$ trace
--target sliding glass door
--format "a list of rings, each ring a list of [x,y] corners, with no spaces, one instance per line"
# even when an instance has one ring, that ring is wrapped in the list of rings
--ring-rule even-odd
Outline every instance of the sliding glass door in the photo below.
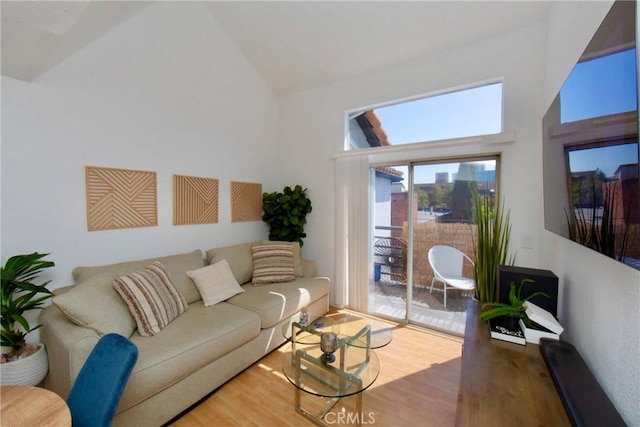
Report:
[[[372,223],[371,278],[369,289],[369,312],[379,315],[409,322],[456,334],[464,334],[467,301],[473,296],[473,290],[450,287],[434,278],[434,270],[429,261],[429,252],[434,246],[443,245],[455,248],[473,259],[472,234],[475,228],[472,198],[476,192],[496,198],[498,160],[495,156],[475,159],[458,159],[450,161],[412,163],[372,167],[373,193],[371,211]],[[462,276],[473,277],[473,265],[465,260],[460,267]]]

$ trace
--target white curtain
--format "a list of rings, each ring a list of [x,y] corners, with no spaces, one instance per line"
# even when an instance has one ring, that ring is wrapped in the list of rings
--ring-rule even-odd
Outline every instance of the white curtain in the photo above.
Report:
[[[336,281],[334,303],[341,307],[345,307],[364,312],[368,311],[369,259],[369,226],[370,222],[369,199],[369,176],[370,172],[368,156],[340,156],[335,160],[336,230],[336,246],[335,251]]]

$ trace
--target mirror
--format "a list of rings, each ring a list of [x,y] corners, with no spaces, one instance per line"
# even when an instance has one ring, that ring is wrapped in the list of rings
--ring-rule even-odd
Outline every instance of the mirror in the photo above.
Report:
[[[618,0],[614,4],[565,82],[543,119],[544,212],[546,229],[640,270],[640,198],[638,152],[638,84],[636,40],[636,2]]]

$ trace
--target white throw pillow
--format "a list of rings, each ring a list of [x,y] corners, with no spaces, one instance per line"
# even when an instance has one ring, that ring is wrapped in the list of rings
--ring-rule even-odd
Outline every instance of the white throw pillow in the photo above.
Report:
[[[193,280],[200,293],[205,306],[212,306],[218,303],[226,300],[239,293],[244,292],[235,278],[227,260],[223,260],[214,264],[195,270],[187,271],[187,275]]]
[[[116,333],[130,338],[136,328],[136,323],[127,306],[113,287],[113,277],[103,274],[99,274],[90,277],[77,284],[64,293],[56,293],[52,301],[68,318],[76,324],[92,329],[102,335],[112,333]]]

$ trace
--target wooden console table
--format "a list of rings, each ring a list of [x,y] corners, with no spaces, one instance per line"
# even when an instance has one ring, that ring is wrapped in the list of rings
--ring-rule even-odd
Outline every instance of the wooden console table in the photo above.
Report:
[[[491,338],[487,324],[478,320],[482,305],[474,300],[468,304],[456,418],[456,426],[468,427],[496,425],[515,426],[571,426],[570,422],[541,353],[538,345],[530,344],[523,346]]]

